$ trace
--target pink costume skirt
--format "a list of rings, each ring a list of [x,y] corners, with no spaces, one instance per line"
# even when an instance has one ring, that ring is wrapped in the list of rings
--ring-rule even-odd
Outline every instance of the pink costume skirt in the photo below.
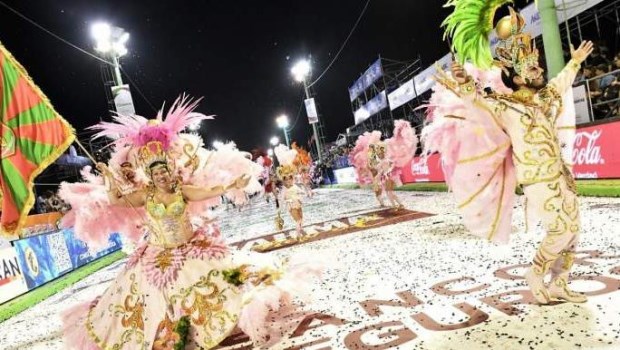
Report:
[[[195,232],[192,238],[186,243],[174,248],[165,248],[147,244],[141,244],[129,258],[124,268],[101,296],[91,301],[73,307],[63,313],[63,330],[66,348],[73,349],[171,349],[182,339],[186,339],[184,349],[209,349],[219,344],[238,326],[256,343],[272,343],[284,335],[278,330],[292,328],[283,326],[282,322],[293,322],[279,313],[292,311],[291,294],[274,284],[270,286],[244,284],[231,280],[230,272],[247,265],[248,261],[265,259],[238,257],[247,254],[239,251],[231,251],[220,238],[217,225],[212,224]],[[297,271],[294,278],[308,278],[307,274]],[[268,293],[268,298],[259,293]],[[247,300],[251,292],[252,300]]]

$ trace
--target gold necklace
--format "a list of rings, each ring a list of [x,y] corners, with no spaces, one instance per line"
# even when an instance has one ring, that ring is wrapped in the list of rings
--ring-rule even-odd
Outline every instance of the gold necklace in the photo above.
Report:
[[[518,101],[524,103],[524,104],[528,104],[532,103],[535,93],[528,89],[520,89],[514,92],[513,91],[512,97]]]

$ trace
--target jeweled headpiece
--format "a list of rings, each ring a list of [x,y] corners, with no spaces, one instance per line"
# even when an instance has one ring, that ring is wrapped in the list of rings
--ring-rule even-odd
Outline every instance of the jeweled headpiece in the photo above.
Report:
[[[143,168],[146,173],[150,175],[151,171],[151,167],[154,163],[158,162],[163,163],[167,165],[167,155],[162,143],[158,141],[149,141],[146,145],[142,146],[138,149],[137,158],[137,163]]]
[[[504,17],[496,24],[496,32],[500,40],[495,50],[498,59],[503,67],[512,68],[519,75],[527,79],[531,79],[531,67],[538,67],[539,57],[539,53],[532,41],[530,34],[523,32],[525,25],[525,19],[511,7],[509,7],[510,15]]]
[[[517,74],[527,79],[532,78],[531,73],[540,73],[530,68],[538,65],[539,54],[532,42],[531,35],[524,33],[525,21],[522,16],[513,9],[509,8],[510,14],[500,20],[495,28],[499,41],[498,45],[495,51],[498,60],[494,62],[491,50],[489,38],[493,30],[493,19],[498,8],[513,1],[510,0],[449,0],[444,7],[454,6],[453,12],[443,21],[442,25],[445,29],[444,38],[452,37],[451,48],[461,64],[468,60],[476,66],[483,69],[491,68],[495,62],[504,68],[514,69]]]
[[[156,161],[167,162],[166,155],[173,143],[179,139],[179,134],[189,126],[213,117],[194,112],[199,100],[194,101],[185,96],[181,96],[173,104],[164,118],[163,107],[154,119],[149,120],[139,115],[117,115],[113,117],[114,122],[102,122],[90,128],[100,130],[94,137],[109,137],[114,139],[117,146],[122,146],[137,150],[136,163],[143,168],[146,173],[150,174],[150,165]]]
[[[297,169],[294,163],[295,159],[297,155],[297,151],[293,149],[289,149],[286,145],[279,145],[273,150],[279,163],[280,164],[276,170],[276,173],[279,179],[282,180],[289,176],[293,176],[297,173]]]
[[[279,179],[282,180],[287,177],[292,176],[296,176],[294,175],[298,172],[295,166],[291,165],[282,165],[277,168],[276,173]]]

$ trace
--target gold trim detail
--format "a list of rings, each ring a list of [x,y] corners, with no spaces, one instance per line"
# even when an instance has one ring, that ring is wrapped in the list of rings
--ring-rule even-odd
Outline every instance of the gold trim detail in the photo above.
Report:
[[[510,141],[507,142],[499,146],[488,152],[474,156],[462,159],[457,161],[458,164],[463,164],[487,158],[502,150],[506,149],[510,147],[511,143]]]

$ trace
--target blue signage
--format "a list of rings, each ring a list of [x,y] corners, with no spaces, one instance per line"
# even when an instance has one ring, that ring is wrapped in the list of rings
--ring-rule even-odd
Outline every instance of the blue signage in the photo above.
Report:
[[[110,235],[108,245],[94,252],[89,251],[87,244],[76,238],[73,229],[67,229],[44,234],[38,235],[14,241],[14,247],[26,283],[29,290],[33,289],[66,273],[110,253],[121,249],[122,245],[120,235],[116,233]]]
[[[14,246],[23,275],[29,290],[33,289],[57,277],[68,270],[65,267],[67,263],[66,259],[69,259],[65,245],[65,254],[54,254],[52,250],[63,251],[58,248],[56,239],[48,239],[50,234],[43,234],[14,241]]]
[[[352,101],[356,99],[361,93],[369,87],[380,78],[383,76],[383,71],[381,61],[381,59],[378,59],[368,68],[360,78],[356,80],[352,86],[349,89],[350,100]]]
[[[73,228],[63,230],[64,236],[69,252],[73,269],[75,269],[112,252],[119,250],[122,246],[119,233],[115,233],[110,236],[107,246],[94,252],[89,251],[88,244],[76,238]]]

